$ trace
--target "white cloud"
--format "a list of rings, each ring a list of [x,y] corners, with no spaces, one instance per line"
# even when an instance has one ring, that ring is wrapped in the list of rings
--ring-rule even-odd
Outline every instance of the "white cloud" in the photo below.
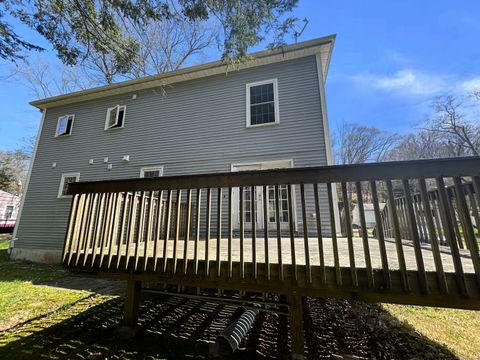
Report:
[[[355,81],[360,82],[366,85],[370,84],[372,86],[379,89],[392,92],[401,92],[406,94],[419,95],[434,95],[446,90],[448,83],[447,79],[441,76],[437,76],[423,73],[409,69],[404,69],[388,75],[366,74],[358,75],[354,76]]]
[[[474,91],[480,91],[480,75],[479,77],[475,77],[467,80],[465,80],[459,83],[459,91],[468,92],[466,93],[471,93]]]
[[[379,74],[367,73],[356,75],[350,77],[354,82],[363,87],[372,87],[379,90],[403,95],[418,96],[433,96],[447,94],[466,95],[475,90],[480,90],[480,77],[474,77],[461,79],[457,77],[444,75],[427,73],[410,69],[402,69],[390,74]]]

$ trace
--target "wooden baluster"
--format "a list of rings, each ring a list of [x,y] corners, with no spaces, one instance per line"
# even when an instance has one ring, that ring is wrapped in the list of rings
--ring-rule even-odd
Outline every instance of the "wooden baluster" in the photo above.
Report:
[[[201,189],[197,189],[196,196],[196,226],[195,228],[196,232],[194,248],[194,269],[195,275],[198,275],[198,256],[199,248],[200,230],[200,226],[201,204]]]
[[[159,191],[158,196],[156,212],[156,222],[157,222],[155,230],[155,236],[153,252],[153,270],[155,273],[157,269],[158,259],[160,252],[159,246],[161,241],[162,229],[162,221],[164,212],[163,199],[163,191]]]
[[[133,243],[134,237],[134,230],[136,221],[136,217],[138,201],[138,197],[136,191],[132,192],[132,196],[128,222],[128,228],[126,248],[126,253],[125,270],[128,270],[129,260],[130,260],[131,244]]]
[[[408,179],[403,179],[402,181],[405,194],[406,205],[408,225],[410,230],[411,237],[413,242],[417,267],[420,288],[422,293],[427,293],[428,289],[425,268],[420,240],[413,203],[412,197],[410,192],[410,188]]]
[[[128,201],[130,197],[129,192],[124,192],[122,198],[123,196],[123,210],[120,223],[120,232],[117,245],[117,260],[116,269],[119,269],[120,265],[122,244],[125,234],[126,221],[128,208]]]
[[[420,194],[417,194],[416,197],[418,201],[419,216],[420,218],[421,226],[424,236],[425,243],[426,242],[431,242],[431,240],[429,234],[428,228],[425,211],[425,205]]]
[[[440,214],[438,208],[439,208],[438,203],[438,191],[434,191],[426,194],[432,199],[433,213],[435,223],[435,227],[438,235],[438,240],[440,244],[446,244],[446,239],[443,233],[443,230],[440,219]]]
[[[414,216],[416,220],[416,223],[417,231],[419,235],[420,242],[427,242],[427,237],[423,230],[422,218],[421,213],[417,199],[417,197],[415,194],[411,194],[413,210]]]
[[[114,193],[113,198],[113,219],[112,224],[109,235],[109,238],[108,243],[109,241],[108,259],[107,268],[110,269],[113,256],[113,247],[114,239],[116,238],[118,225],[119,199],[121,195],[121,193]]]
[[[240,235],[239,233],[240,239],[240,275],[243,279],[245,275],[244,270],[244,188],[240,186],[239,191],[239,219]]]
[[[348,246],[350,265],[350,271],[352,283],[353,286],[358,286],[358,280],[355,262],[355,255],[353,245],[353,239],[350,209],[349,201],[347,191],[347,187],[345,182],[341,183],[342,192],[343,204],[344,202],[345,223],[346,231]]]
[[[101,268],[105,257],[108,258],[108,254],[105,253],[109,246],[108,242],[109,238],[110,231],[112,223],[112,218],[113,202],[114,193],[109,193],[108,196],[107,207],[104,216],[105,216],[105,220],[100,251],[100,255],[99,268]]]
[[[148,244],[152,237],[153,230],[152,227],[152,223],[154,219],[153,215],[154,203],[154,192],[155,191],[151,190],[148,202],[148,215],[147,222],[146,226],[147,230],[146,238],[144,244],[144,252],[143,259],[144,263],[143,264],[143,270],[145,271],[147,270],[149,254],[148,253]]]
[[[448,201],[443,178],[439,177],[436,181],[438,192],[439,207],[443,228],[444,235],[449,246],[450,246],[452,258],[455,270],[458,290],[462,295],[466,296],[468,294],[459,250],[458,244],[455,240],[455,232],[450,218],[451,214],[448,208]]]
[[[457,221],[457,218],[454,204],[453,203],[452,198],[455,196],[454,189],[450,187],[446,188],[448,210],[450,213],[451,220],[453,224],[454,232],[456,236],[460,249],[464,249],[463,237],[459,229],[459,225]]]
[[[143,190],[140,195],[140,206],[139,219],[136,228],[136,233],[137,235],[135,244],[134,261],[134,269],[136,272],[138,268],[139,254],[139,250],[141,241],[143,237],[144,224],[145,212],[145,193]]]
[[[372,193],[372,197],[376,224],[376,228],[382,265],[382,268],[385,286],[387,289],[391,289],[391,280],[386,249],[384,234],[382,225],[380,217],[380,213],[379,202],[377,191],[376,183],[373,179],[371,182],[370,180],[370,185]]]
[[[473,189],[472,191],[473,184],[467,184],[466,186],[471,209],[475,220],[475,224],[479,227],[480,227],[480,217],[479,208],[480,204],[477,204],[477,202],[474,196]]]
[[[290,241],[291,255],[292,273],[295,283],[298,279],[297,268],[296,264],[295,243],[295,226],[294,219],[295,215],[293,206],[293,202],[292,185],[288,184],[288,198],[289,220],[289,227]]]
[[[211,188],[207,188],[207,201],[206,228],[205,250],[205,273],[208,277],[209,273],[209,248],[211,233]]]
[[[334,211],[335,211],[334,206],[338,208],[338,204],[333,204],[333,192],[332,187],[337,185],[331,183],[327,183],[327,189],[329,210],[331,230],[332,242],[333,249],[334,261],[336,280],[337,285],[341,286],[342,282],[340,266],[339,259],[338,246],[336,232],[335,218]]]
[[[270,280],[270,275],[269,254],[269,248],[268,243],[269,239],[268,232],[268,224],[269,220],[268,215],[269,217],[268,210],[268,188],[265,184],[263,187],[263,209],[264,231],[264,252],[265,272],[265,276],[267,280]]]
[[[314,190],[315,212],[316,220],[317,234],[319,254],[320,272],[320,280],[322,285],[326,284],[326,276],[324,256],[323,240],[322,229],[321,218],[319,198],[318,184],[316,183],[312,186],[314,186]]]
[[[76,215],[77,217],[77,212],[79,204],[79,199],[80,195],[75,193],[72,197],[70,208],[69,218],[67,224],[68,224],[65,237],[65,240],[62,253],[62,263],[68,266],[69,261],[67,261],[67,256],[71,259],[72,243],[73,242],[72,235],[74,232],[77,222]]]
[[[92,200],[90,203],[90,210],[88,214],[87,231],[86,229],[85,240],[82,245],[83,257],[83,267],[86,264],[90,247],[93,232],[96,219],[97,202],[98,194],[92,194]]]
[[[90,224],[91,230],[91,234],[89,238],[88,244],[86,244],[86,255],[83,260],[83,266],[85,267],[87,263],[90,250],[92,251],[92,257],[97,245],[96,244],[98,237],[99,230],[98,228],[101,221],[103,217],[101,213],[102,209],[102,201],[103,194],[96,194],[96,202],[92,210],[92,220]]]
[[[480,177],[478,176],[474,176],[473,178],[472,176],[472,181],[473,185],[474,193],[477,205],[478,205],[480,212]],[[477,224],[477,227],[480,227],[480,220]]]
[[[229,187],[228,190],[228,277],[232,277],[232,270],[233,272],[232,263],[232,220],[233,198],[233,191],[232,187]]]
[[[217,191],[217,234],[216,255],[217,273],[217,277],[220,277],[221,271],[221,245],[222,215],[222,188],[218,188]]]
[[[103,230],[105,226],[106,216],[105,217],[106,209],[108,206],[108,193],[102,193],[100,203],[98,209],[96,222],[95,227],[95,233],[92,245],[92,256],[91,260],[90,267],[93,267],[96,259],[99,245],[102,246],[103,238]]]
[[[425,179],[421,178],[419,181],[421,195],[425,213],[427,226],[430,234],[430,242],[434,259],[437,277],[440,289],[444,293],[448,293],[448,287],[447,282],[444,271],[439,247],[436,234],[434,222],[432,216],[432,209],[431,209],[426,186]]]
[[[300,185],[301,198],[302,224],[303,226],[304,244],[305,264],[307,281],[310,283],[312,282],[312,276],[310,262],[309,240],[308,235],[308,231],[306,211],[305,193],[304,184]]]
[[[81,242],[79,252],[77,253],[76,266],[80,262],[82,253],[84,260],[87,255],[87,251],[86,246],[89,239],[89,235],[90,225],[94,220],[92,216],[93,212],[93,206],[94,194],[88,194],[86,201],[84,215],[83,213],[84,218],[82,226],[83,228],[79,240]]]
[[[190,240],[190,236],[191,226],[190,228],[191,220],[191,199],[192,191],[190,188],[187,192],[187,196],[186,205],[187,211],[185,219],[185,232],[184,253],[183,257],[184,261],[184,274],[187,274],[188,262],[188,245]]]
[[[369,288],[374,288],[374,280],[372,267],[371,262],[371,258],[369,245],[368,230],[366,224],[364,207],[362,191],[360,182],[355,182],[356,190],[360,223],[362,240],[365,259],[366,268],[367,272],[367,283]]]
[[[283,265],[282,252],[282,245],[281,230],[280,213],[279,186],[275,185],[274,189],[275,195],[275,211],[277,239],[277,248],[278,266],[278,270],[279,278],[282,282],[283,281],[284,277]]]
[[[256,250],[256,198],[257,194],[256,193],[256,188],[255,186],[251,186],[250,190],[251,214],[251,227],[252,255],[252,261],[253,275],[254,279],[257,279],[257,273]]]
[[[480,288],[480,261],[479,248],[477,240],[475,236],[474,230],[466,200],[460,177],[454,177],[454,182],[456,191],[456,195],[457,207],[460,217],[462,223],[463,233],[471,255],[471,259],[474,267],[478,287]]]
[[[170,236],[170,223],[171,219],[172,199],[172,190],[168,190],[167,195],[167,202],[165,212],[166,216],[165,229],[165,237],[163,245],[163,272],[166,272],[168,263],[168,244]]]
[[[398,259],[403,288],[405,291],[409,291],[410,287],[408,275],[406,265],[404,252],[400,230],[399,222],[399,218],[397,213],[393,191],[393,188],[391,180],[386,180],[387,189],[389,210],[390,218],[390,222],[392,226],[393,236],[395,240],[397,256]]]
[[[175,274],[177,270],[177,257],[178,245],[180,234],[180,220],[181,210],[182,192],[181,190],[177,190],[176,203],[176,208],[175,229],[175,234],[173,250],[173,263],[172,274]]]
[[[86,217],[86,211],[87,203],[89,202],[90,194],[81,194],[80,206],[78,214],[79,221],[77,225],[77,228],[74,234],[75,254],[75,266],[77,266],[80,257],[81,241],[83,237],[84,229],[84,224]]]

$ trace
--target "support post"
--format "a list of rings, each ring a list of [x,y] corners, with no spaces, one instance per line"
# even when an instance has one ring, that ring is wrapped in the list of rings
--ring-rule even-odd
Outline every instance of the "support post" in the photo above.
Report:
[[[303,312],[302,297],[297,295],[292,295],[288,297],[289,307],[290,336],[291,338],[291,358],[297,360],[304,359],[304,341],[303,318]]]
[[[136,328],[138,320],[140,299],[141,293],[141,281],[136,280],[132,279],[128,279],[127,282],[126,296],[124,310],[124,318],[123,325],[117,332],[117,337],[124,339],[129,339],[135,337]]]

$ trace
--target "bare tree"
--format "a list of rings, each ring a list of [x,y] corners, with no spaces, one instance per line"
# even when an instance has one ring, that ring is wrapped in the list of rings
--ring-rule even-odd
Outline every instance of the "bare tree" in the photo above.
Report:
[[[394,146],[398,139],[397,134],[391,134],[374,127],[369,127],[362,125],[343,122],[340,126],[334,137],[336,145],[336,154],[337,162],[343,164],[352,164],[369,162],[374,161],[382,161],[386,153]]]
[[[153,22],[140,29],[138,24],[123,22],[122,28],[126,37],[133,38],[140,47],[137,58],[131,61],[126,61],[118,58],[117,54],[106,49],[96,50],[92,49],[88,58],[76,65],[70,66],[40,58],[21,64],[16,64],[12,69],[11,73],[14,80],[20,80],[25,83],[37,98],[43,98],[113,83],[118,81],[156,74],[178,69],[190,61],[200,60],[206,50],[216,44],[216,38],[218,31],[213,25],[209,26],[201,22],[186,21],[179,18],[172,18],[162,22]],[[126,69],[125,64],[130,64]]]
[[[468,120],[462,112],[464,106],[464,102],[455,96],[438,97],[434,104],[434,109],[435,115],[428,119],[422,129],[441,136],[441,143],[449,150],[449,155],[454,157],[472,155],[479,156],[480,152],[480,126],[473,122]]]
[[[392,161],[397,160],[401,161],[406,160],[427,159],[449,157],[451,156],[448,149],[443,145],[442,134],[425,130],[419,130],[418,132],[407,134],[399,137],[399,139],[395,146],[390,149],[384,156],[384,160],[388,160]]]

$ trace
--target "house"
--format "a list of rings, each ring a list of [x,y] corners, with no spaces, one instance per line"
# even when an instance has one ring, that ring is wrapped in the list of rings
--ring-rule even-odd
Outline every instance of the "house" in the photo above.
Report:
[[[374,208],[374,205],[370,203],[365,203],[364,205],[363,203],[364,210],[365,220],[367,228],[371,228],[375,227],[376,224]],[[352,224],[359,228],[361,226],[360,215],[358,204],[356,205],[355,205],[352,211]],[[383,211],[384,207],[385,207],[386,203],[379,203],[379,207],[380,211]]]
[[[11,232],[14,228],[16,221],[19,208],[20,201],[20,197],[0,190],[0,233]]]
[[[334,35],[252,54],[252,59],[234,68],[219,61],[143,78],[31,102],[42,112],[42,119],[29,174],[26,193],[11,247],[12,258],[46,262],[59,261],[63,245],[71,200],[66,191],[70,182],[209,173],[328,165],[333,163],[326,108],[325,83],[335,38]],[[244,220],[251,223],[251,205],[262,201],[262,193],[245,188]],[[281,227],[288,225],[288,207],[287,190],[280,188]],[[260,231],[264,222],[262,211],[255,211],[256,225]],[[315,223],[315,210],[312,204],[308,204],[308,222]],[[238,227],[239,210],[237,193],[237,202],[233,212],[233,223]],[[275,207],[273,187],[268,189],[269,207]],[[295,215],[295,226],[300,227],[302,217],[297,208]],[[321,203],[326,204],[326,188],[321,188]],[[329,217],[328,207],[322,205],[321,217]],[[296,191],[292,203],[300,201],[299,191]],[[270,212],[268,222],[275,222],[275,214]]]

